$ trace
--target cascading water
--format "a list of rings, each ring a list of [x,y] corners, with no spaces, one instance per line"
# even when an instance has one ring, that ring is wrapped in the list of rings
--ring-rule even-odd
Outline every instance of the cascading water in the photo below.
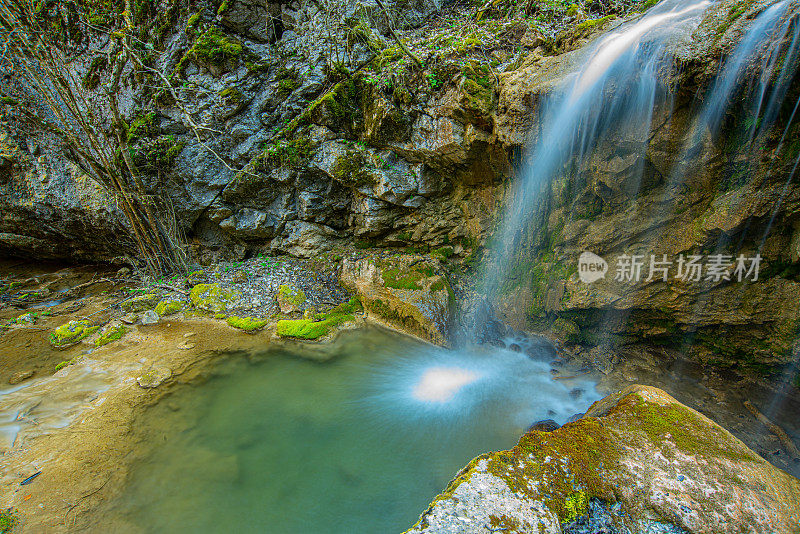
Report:
[[[613,145],[616,154],[637,159],[637,167],[626,178],[627,196],[632,199],[633,209],[628,210],[630,220],[654,221],[648,236],[653,243],[659,238],[656,221],[668,219],[677,207],[673,198],[683,184],[688,173],[699,172],[709,155],[703,146],[704,138],[717,139],[723,119],[736,95],[751,103],[749,111],[752,123],[746,144],[753,162],[759,161],[762,147],[759,142],[774,124],[797,68],[798,44],[795,4],[785,0],[768,7],[751,23],[705,95],[697,98],[702,102],[664,186],[661,203],[637,207],[639,190],[645,177],[644,166],[655,119],[664,127],[668,125],[673,108],[671,98],[678,88],[670,86],[675,64],[674,44],[690,34],[698,25],[711,2],[676,0],[662,2],[639,19],[623,26],[600,39],[588,49],[584,66],[565,80],[557,90],[545,97],[539,108],[538,126],[534,129],[529,160],[509,194],[500,228],[494,235],[490,255],[483,271],[482,292],[491,301],[496,301],[504,285],[514,278],[515,262],[525,240],[536,239],[537,225],[531,221],[543,208],[548,189],[557,181],[579,183],[599,150]],[[778,154],[795,116],[793,112],[774,153]],[[625,319],[615,312],[613,319],[608,313],[604,323]],[[794,175],[794,171],[787,177],[787,187]]]
[[[526,166],[508,198],[500,229],[493,238],[493,254],[484,270],[481,290],[492,300],[509,276],[522,234],[526,231],[546,188],[559,176],[576,179],[581,164],[589,158],[600,144],[610,142],[612,138],[631,140],[632,150],[644,155],[655,109],[670,98],[660,77],[662,70],[672,63],[668,43],[687,34],[696,27],[710,1],[668,0],[657,5],[637,21],[622,27],[596,42],[588,51],[585,66],[567,78],[561,88],[548,95],[540,107],[537,139],[533,139],[530,149],[530,164]]]

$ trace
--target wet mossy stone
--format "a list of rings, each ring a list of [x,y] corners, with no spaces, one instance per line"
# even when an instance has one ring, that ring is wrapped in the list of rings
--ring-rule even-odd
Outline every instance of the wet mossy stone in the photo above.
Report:
[[[419,523],[407,532],[415,534],[440,532],[461,526],[461,518],[478,520],[490,514],[502,515],[510,509],[504,506],[513,496],[517,518],[532,526],[544,519],[553,526],[549,531],[558,531],[558,524],[568,524],[587,513],[592,500],[617,503],[621,525],[631,532],[646,532],[670,522],[680,531],[728,534],[743,532],[796,532],[799,519],[797,505],[800,500],[800,481],[768,463],[722,427],[656,388],[634,385],[594,403],[582,418],[549,432],[530,430],[512,450],[483,454],[470,463],[421,516]]]
[[[327,335],[336,327],[355,320],[355,314],[363,309],[360,301],[357,297],[353,297],[348,302],[339,305],[328,312],[314,315],[311,319],[285,320],[278,321],[276,331],[279,336],[307,340],[315,340]]]
[[[161,317],[172,315],[180,312],[184,310],[186,306],[186,303],[180,300],[162,300],[155,308],[155,312]]]
[[[101,334],[95,341],[95,346],[100,347],[107,344],[112,342],[117,341],[123,337],[127,332],[126,328],[122,325],[118,325]]]
[[[263,328],[270,322],[268,318],[241,317],[232,315],[226,319],[228,325],[249,333],[253,333]]]
[[[133,298],[123,302],[119,305],[125,312],[132,313],[137,313],[153,309],[159,302],[162,298],[157,294],[152,293]]]
[[[78,342],[97,331],[100,326],[92,326],[89,320],[73,320],[56,328],[49,336],[49,341],[54,348],[65,348]]]

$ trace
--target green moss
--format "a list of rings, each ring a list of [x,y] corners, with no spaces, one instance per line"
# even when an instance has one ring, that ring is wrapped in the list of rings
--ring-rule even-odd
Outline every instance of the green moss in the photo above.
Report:
[[[18,101],[15,99],[11,97],[6,96],[2,96],[1,98],[0,96],[0,103],[7,105],[14,106],[18,105]]]
[[[192,33],[198,25],[200,21],[201,16],[201,12],[198,12],[189,17],[187,22],[186,29],[186,33]]]
[[[49,339],[52,346],[56,348],[63,348],[73,344],[96,332],[100,326],[92,326],[89,320],[73,320],[58,327],[50,334]]]
[[[637,9],[637,11],[642,13],[645,12],[654,6],[660,1],[658,0],[646,0],[641,3],[641,4]]]
[[[229,304],[240,297],[239,293],[235,291],[221,288],[216,282],[212,284],[198,284],[194,286],[190,292],[190,299],[194,306],[200,309],[212,312],[216,314],[225,312]],[[224,313],[221,318],[225,318]]]
[[[297,72],[294,70],[282,67],[278,69],[276,77],[278,84],[278,89],[277,94],[282,98],[287,96],[301,85],[301,81]]]
[[[422,289],[418,282],[426,276],[417,270],[402,271],[397,268],[391,268],[389,269],[384,269],[381,274],[385,286],[389,288],[412,290],[418,290]]]
[[[217,15],[220,16],[224,15],[229,9],[230,7],[228,0],[224,0],[220,6],[217,11]]]
[[[175,314],[179,312],[184,310],[186,306],[185,302],[178,300],[162,300],[155,308],[155,312],[161,317]]]
[[[95,345],[99,347],[118,340],[122,338],[128,331],[124,327],[120,325],[102,334],[99,338],[95,340]]]
[[[283,337],[288,337],[311,340],[317,339],[327,334],[335,327],[355,319],[353,314],[363,309],[360,301],[357,297],[353,297],[346,303],[339,305],[328,312],[315,315],[313,319],[286,320],[277,321],[276,330],[277,334]]]
[[[104,55],[93,58],[87,71],[82,80],[82,84],[84,88],[91,91],[97,88],[100,83],[100,73],[107,68],[108,62],[107,58]]]
[[[597,28],[602,28],[608,22],[612,20],[617,17],[614,15],[609,15],[604,17],[596,19],[591,19],[583,22],[577,25],[576,28],[579,32],[584,33],[588,30],[593,30]]]
[[[124,301],[120,305],[123,311],[131,313],[137,313],[153,309],[160,301],[160,296],[154,293],[150,293]]]
[[[313,155],[317,145],[307,137],[301,136],[297,136],[290,140],[278,140],[265,146],[263,151],[254,162],[254,168],[258,170],[268,170],[268,166],[277,167],[284,167],[300,165],[306,163]]]
[[[228,60],[238,59],[244,50],[242,44],[238,41],[224,34],[217,28],[212,26],[205,31],[195,42],[190,52],[195,59],[214,64],[218,64]]]
[[[311,340],[316,339],[328,334],[332,328],[346,322],[354,320],[354,315],[338,315],[319,321],[315,321],[306,319],[290,320],[284,320],[278,321],[276,328],[277,334],[283,337],[288,337]]]
[[[159,137],[135,147],[130,148],[131,155],[134,162],[138,169],[145,172],[167,172],[171,170],[177,157],[185,146],[185,142],[181,141],[176,141],[175,135],[168,135]]]
[[[198,36],[192,46],[178,63],[171,76],[182,76],[189,61],[208,66],[212,65],[221,67],[230,62],[238,62],[245,49],[239,41],[226,35],[216,27],[210,25],[203,33]],[[195,33],[194,26],[190,29],[187,25],[187,32]]]
[[[139,115],[130,123],[127,132],[127,139],[128,143],[133,143],[144,137],[148,137],[154,133],[154,126],[153,122],[156,115],[155,111]]]
[[[227,324],[233,327],[248,332],[254,332],[263,328],[269,322],[269,318],[263,318],[241,317],[232,315],[227,317]]]
[[[238,88],[230,87],[222,90],[218,93],[228,104],[240,104],[243,100],[244,96]]]
[[[632,422],[636,421],[636,427],[642,430],[652,443],[661,444],[670,441],[684,454],[702,456],[711,454],[726,457],[734,461],[759,461],[760,457],[743,444],[722,448],[719,443],[731,442],[730,438],[723,429],[709,424],[688,408],[679,404],[658,405],[645,401],[637,396],[631,395],[622,400],[619,405],[620,412],[628,416]],[[668,445],[661,448],[667,457],[671,457],[675,454]]]
[[[280,285],[278,293],[279,297],[286,302],[296,307],[300,307],[306,300],[306,294],[300,289],[287,285]]]
[[[448,246],[444,246],[432,250],[431,253],[442,257],[446,259],[450,258],[454,253],[453,247]]]
[[[18,523],[17,517],[12,508],[9,508],[3,511],[0,511],[0,534],[6,534],[11,532]]]
[[[580,516],[585,515],[588,511],[589,499],[584,491],[577,491],[565,499],[564,506],[565,515],[562,519],[562,522],[569,523],[575,520]]]

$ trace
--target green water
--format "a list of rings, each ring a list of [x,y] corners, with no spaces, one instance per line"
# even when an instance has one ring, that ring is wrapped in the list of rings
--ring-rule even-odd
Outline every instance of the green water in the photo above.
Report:
[[[116,510],[129,523],[146,532],[197,533],[235,532],[282,533],[399,533],[413,525],[422,511],[468,461],[481,452],[512,447],[529,422],[546,417],[550,408],[531,406],[531,397],[514,403],[514,390],[531,386],[503,376],[509,369],[498,371],[487,354],[465,358],[485,378],[461,390],[449,403],[422,403],[412,397],[413,384],[426,366],[458,363],[462,357],[451,352],[428,348],[404,338],[373,329],[353,334],[338,346],[338,357],[321,364],[286,351],[231,355],[216,366],[209,380],[199,386],[185,386],[147,412],[141,431],[147,451],[133,466],[132,477]],[[509,351],[507,355],[518,375],[544,376],[550,366]],[[548,380],[565,399],[569,399],[567,387]],[[582,403],[566,406],[560,418]]]

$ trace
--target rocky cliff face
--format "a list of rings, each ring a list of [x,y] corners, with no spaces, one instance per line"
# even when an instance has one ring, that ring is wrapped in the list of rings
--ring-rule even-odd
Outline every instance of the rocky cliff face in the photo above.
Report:
[[[266,253],[311,256],[336,247],[396,247],[417,252],[433,250],[450,259],[477,260],[495,223],[507,189],[522,164],[523,145],[536,138],[539,103],[580,60],[582,44],[647,9],[650,4],[592,3],[556,8],[495,2],[465,17],[456,6],[421,0],[388,2],[386,13],[375,2],[172,2],[165,2],[155,26],[139,21],[152,72],[128,67],[119,99],[127,125],[127,139],[149,195],[200,262]],[[611,331],[614,343],[664,343],[681,349],[688,333],[690,352],[706,361],[743,364],[764,373],[795,358],[792,347],[797,317],[797,208],[800,192],[787,180],[793,158],[767,150],[751,169],[734,150],[742,115],[734,107],[720,138],[710,142],[708,164],[690,172],[680,190],[670,189],[665,178],[678,163],[699,88],[707,87],[720,62],[767,3],[722,2],[711,9],[698,30],[674,44],[676,94],[668,109],[658,109],[644,161],[620,138],[599,149],[574,180],[556,180],[522,249],[521,269],[501,300],[504,320],[520,328],[547,332],[581,349],[604,342],[600,335]],[[4,81],[0,143],[0,251],[25,257],[105,260],[136,253],[115,199],[89,178],[57,137],[19,119],[26,104],[12,75]],[[624,253],[686,254],[737,242],[737,250],[752,251],[769,225],[761,280],[753,285],[652,283],[632,288],[609,281],[586,287],[575,276],[577,256],[586,249],[613,259]],[[103,127],[102,91],[109,75],[103,60],[110,47],[106,33],[75,23],[73,71]],[[57,29],[67,17],[66,9],[50,3],[44,13]],[[424,65],[420,67],[395,44],[390,29],[396,29]],[[644,180],[634,187],[630,176],[644,167]],[[154,71],[171,80],[166,91]]]
[[[745,95],[736,95],[716,134],[693,137],[693,122],[714,96],[709,89],[718,70],[719,59],[730,55],[753,17],[764,10],[763,4],[743,8],[721,3],[708,12],[697,30],[672,47],[677,69],[664,77],[676,80],[675,93],[656,106],[646,148],[620,128],[567,178],[556,179],[543,195],[534,228],[518,245],[524,249],[501,299],[506,320],[520,328],[545,330],[571,346],[587,363],[598,359],[583,346],[628,347],[641,343],[667,346],[705,362],[768,374],[799,360],[795,341],[798,325],[797,234],[800,191],[793,182],[798,147],[785,141],[797,135],[792,112],[798,96],[798,84],[792,81],[774,127],[763,135],[762,148],[754,151],[748,141],[756,121]],[[570,69],[568,54],[536,61],[508,75],[499,102],[536,102]],[[737,256],[762,257],[757,281],[706,277],[691,281],[676,279],[677,260],[694,255],[706,258],[722,253],[732,273]],[[590,284],[582,282],[577,272],[579,256],[586,250],[603,257],[610,268],[605,278]],[[620,259],[637,255],[643,264],[640,280],[615,279]],[[651,255],[672,262],[670,277],[647,280]],[[529,117],[519,106],[511,116]]]

